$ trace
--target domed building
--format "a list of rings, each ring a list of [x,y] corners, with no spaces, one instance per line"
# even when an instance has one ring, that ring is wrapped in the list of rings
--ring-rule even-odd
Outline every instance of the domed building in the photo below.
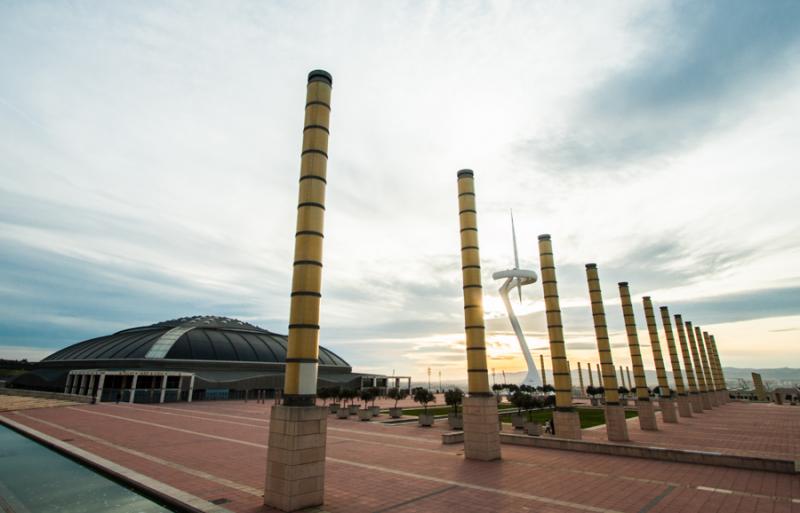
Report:
[[[99,401],[163,402],[180,400],[217,399],[264,396],[271,397],[283,387],[288,338],[237,319],[212,316],[194,316],[124,330],[71,345],[45,358],[31,371],[19,376],[11,383],[11,387],[74,393],[95,397]],[[359,388],[363,386],[399,386],[397,378],[353,373],[350,364],[329,349],[319,347],[318,387]]]

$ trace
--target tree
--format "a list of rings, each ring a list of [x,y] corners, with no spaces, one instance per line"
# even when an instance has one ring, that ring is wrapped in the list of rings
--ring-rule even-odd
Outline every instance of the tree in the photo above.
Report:
[[[360,390],[359,396],[364,404],[364,408],[367,408],[367,403],[368,403],[375,398],[374,397],[372,390],[368,388],[364,388]]]
[[[408,397],[409,393],[407,389],[392,388],[388,390],[387,394],[389,398],[395,400],[394,408],[397,408],[398,401],[402,400]]]
[[[435,402],[435,397],[433,393],[426,389],[421,387],[415,389],[413,396],[413,400],[418,403],[422,405],[425,411],[425,414],[427,414],[427,407],[428,403]]]
[[[543,392],[546,393],[553,393],[555,392],[555,388],[552,385],[548,384],[542,387]]]
[[[324,405],[325,407],[327,400],[331,398],[333,394],[330,388],[321,388],[317,393],[317,397],[323,400],[323,407]]]
[[[594,397],[598,393],[596,387],[592,386],[594,385],[590,385],[586,387],[586,392],[588,396]]]
[[[444,394],[445,403],[449,406],[453,406],[455,416],[458,416],[458,406],[463,402],[464,393],[461,389],[457,388],[447,390]]]
[[[372,387],[369,389],[372,396],[371,399],[371,406],[374,407],[375,405],[375,401],[380,395],[380,390],[376,387]]]
[[[523,409],[527,408],[528,400],[531,396],[524,392],[520,391],[516,391],[511,395],[510,402],[518,409],[517,414],[521,415]]]

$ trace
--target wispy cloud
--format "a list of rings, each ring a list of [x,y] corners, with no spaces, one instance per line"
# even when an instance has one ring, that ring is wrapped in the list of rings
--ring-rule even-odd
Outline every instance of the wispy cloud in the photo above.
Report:
[[[780,86],[772,81],[775,72],[797,64],[800,53],[800,5],[790,0],[764,3],[742,1],[676,2],[669,4],[660,17],[637,20],[644,25],[653,25],[648,46],[625,70],[609,76],[586,95],[564,127],[558,131],[526,141],[518,148],[555,171],[595,171],[623,168],[639,160],[653,161],[701,144],[709,135],[743,121],[750,106],[768,89]]]

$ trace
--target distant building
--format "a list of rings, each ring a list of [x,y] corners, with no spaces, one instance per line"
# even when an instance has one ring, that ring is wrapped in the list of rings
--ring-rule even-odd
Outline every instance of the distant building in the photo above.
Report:
[[[133,402],[155,402],[237,398],[263,396],[272,397],[283,388],[286,356],[287,337],[235,319],[212,316],[196,316],[161,322],[148,326],[132,328],[74,344],[52,354],[9,383],[10,387],[91,395],[101,401],[130,401],[133,393]],[[328,349],[320,346],[318,387],[339,387],[355,389],[363,387],[410,387],[410,378],[354,373],[349,363]]]

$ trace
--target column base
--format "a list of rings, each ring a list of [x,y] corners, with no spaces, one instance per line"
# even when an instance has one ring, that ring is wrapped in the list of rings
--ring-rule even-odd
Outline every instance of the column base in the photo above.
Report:
[[[676,402],[677,402],[678,412],[680,417],[688,418],[692,418],[692,407],[690,401],[689,396],[685,395],[678,395]]]
[[[264,504],[286,512],[290,512],[323,504],[327,408],[312,406],[305,407],[276,405],[272,407],[269,433]]]
[[[617,405],[605,405],[605,411],[606,427],[608,440],[614,442],[622,442],[629,441],[629,439],[624,407]]]
[[[579,414],[577,411],[559,411],[557,410],[553,412],[553,420],[556,437],[578,440],[582,438]]]
[[[719,403],[718,396],[716,391],[709,391],[708,394],[710,402],[712,407],[718,407]]]
[[[703,404],[702,399],[699,393],[695,392],[690,394],[689,398],[692,406],[692,411],[694,414],[703,413],[704,407],[703,409]]]
[[[493,396],[468,396],[463,399],[464,454],[466,459],[489,461],[501,459],[497,399]]]
[[[721,404],[726,404],[730,401],[727,390],[722,390],[718,392],[719,394]]]
[[[636,405],[640,427],[642,430],[649,431],[657,431],[658,429],[655,416],[655,409],[653,403],[649,401],[636,400]]]
[[[675,400],[671,398],[659,398],[659,406],[661,410],[662,414],[662,421],[666,423],[678,423],[678,418]]]
[[[704,392],[700,393],[701,402],[703,409],[708,410],[712,410],[713,408],[712,406],[710,397],[708,392]]]

